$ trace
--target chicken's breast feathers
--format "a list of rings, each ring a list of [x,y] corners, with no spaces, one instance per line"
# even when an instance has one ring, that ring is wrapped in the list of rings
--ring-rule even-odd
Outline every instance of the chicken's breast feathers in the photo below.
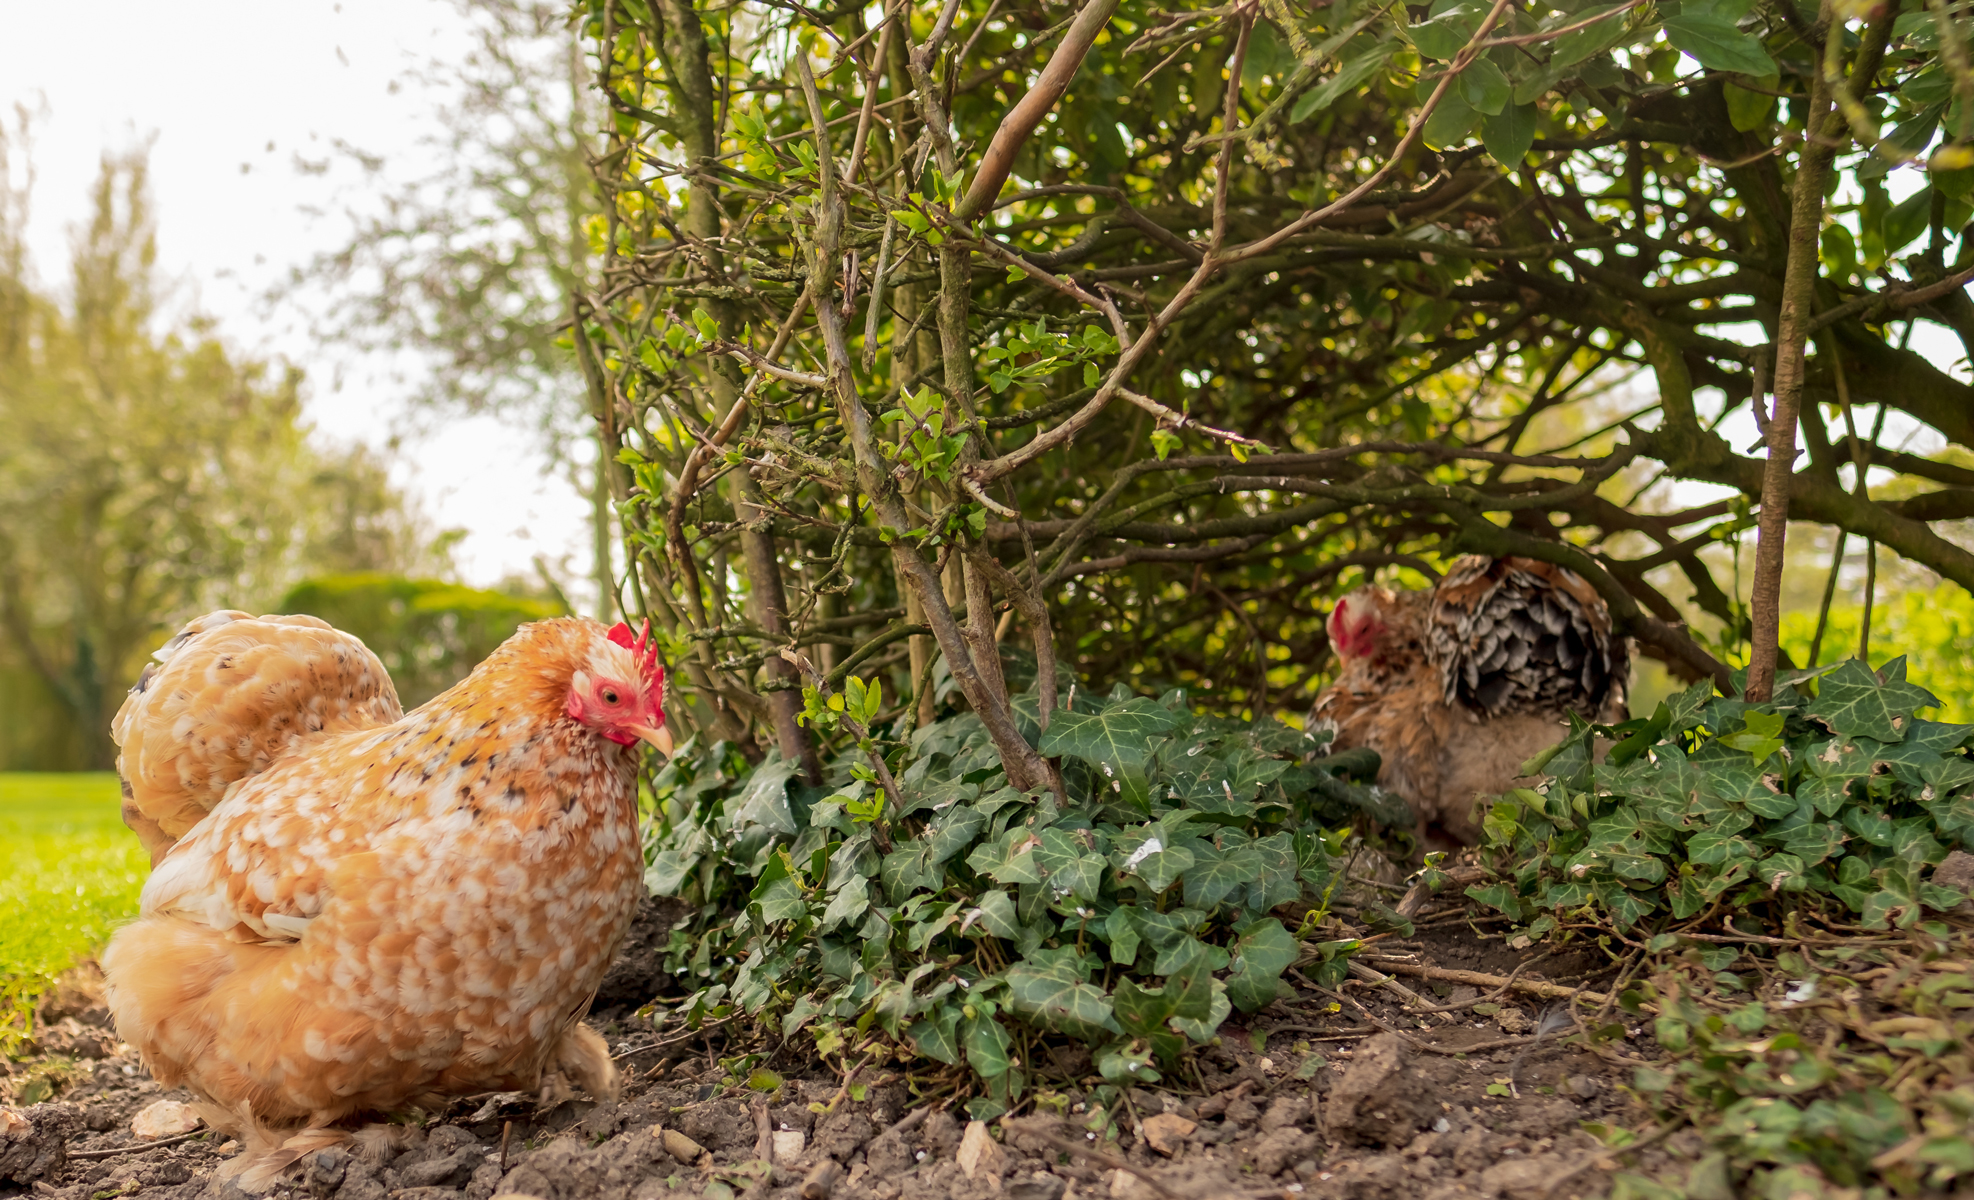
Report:
[[[191,621],[156,653],[115,718],[111,731],[121,751],[117,765],[124,789],[124,816],[157,864],[166,850],[220,802],[228,788],[294,751],[302,743],[325,734],[386,724],[402,716],[395,689],[381,662],[358,639],[309,616],[253,616],[226,609]]]

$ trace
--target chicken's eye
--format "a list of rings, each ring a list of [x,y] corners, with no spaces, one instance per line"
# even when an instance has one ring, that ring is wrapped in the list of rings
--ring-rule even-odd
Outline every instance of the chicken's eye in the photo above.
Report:
[[[614,705],[619,703],[619,695],[615,689],[606,688],[601,691],[601,697],[606,704]]]

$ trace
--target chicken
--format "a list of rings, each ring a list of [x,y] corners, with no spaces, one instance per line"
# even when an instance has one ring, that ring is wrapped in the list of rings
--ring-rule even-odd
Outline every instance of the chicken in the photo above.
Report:
[[[155,857],[137,920],[116,933],[101,958],[118,1035],[138,1048],[159,1083],[191,1087],[211,1124],[242,1137],[249,1150],[230,1169],[261,1183],[303,1154],[352,1138],[362,1118],[497,1089],[614,1093],[616,1073],[600,1036],[580,1024],[643,891],[634,784],[640,739],[671,753],[663,706],[665,675],[650,637],[576,618],[525,625],[463,682],[402,716],[387,674],[361,642],[314,619],[223,612],[196,620],[158,652],[115,720],[127,819]]]
[[[1336,749],[1369,746],[1383,758],[1378,783],[1405,798],[1418,818],[1422,839],[1439,833],[1466,845],[1480,840],[1474,800],[1515,787],[1521,764],[1562,737],[1566,712],[1601,721],[1623,719],[1628,684],[1629,652],[1624,639],[1613,634],[1608,608],[1586,580],[1566,568],[1528,558],[1462,557],[1429,593],[1363,586],[1339,600],[1326,626],[1341,666],[1336,680],[1319,695],[1311,717],[1336,729]]]

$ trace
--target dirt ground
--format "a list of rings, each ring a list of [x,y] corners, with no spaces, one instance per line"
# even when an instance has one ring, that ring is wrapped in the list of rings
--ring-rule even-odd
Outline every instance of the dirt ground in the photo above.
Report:
[[[795,1198],[826,1158],[840,1167],[830,1200],[1032,1200],[1272,1197],[1560,1200],[1602,1193],[1612,1169],[1664,1172],[1696,1151],[1676,1137],[1620,1165],[1583,1128],[1592,1123],[1643,1129],[1652,1123],[1626,1092],[1634,1066],[1652,1056],[1649,1029],[1631,1028],[1590,1050],[1562,1004],[1514,991],[1500,996],[1417,972],[1464,971],[1595,990],[1610,977],[1600,961],[1534,957],[1458,920],[1403,942],[1386,939],[1360,961],[1414,992],[1418,1004],[1457,1010],[1420,1016],[1389,984],[1353,977],[1337,999],[1302,981],[1297,1000],[1229,1021],[1184,1077],[1130,1089],[1113,1114],[1092,1114],[1087,1051],[1064,1047],[1037,1069],[1031,1102],[1007,1120],[973,1130],[950,1096],[915,1105],[901,1064],[866,1072],[855,1099],[820,1064],[770,1060],[788,1082],[771,1095],[726,1083],[719,1037],[685,1040],[634,1015],[665,979],[653,961],[665,912],[654,903],[640,919],[592,1017],[616,1051],[626,1086],[616,1103],[571,1100],[544,1111],[520,1095],[466,1098],[411,1132],[411,1147],[374,1156],[332,1149],[296,1165],[269,1195],[289,1200],[488,1200],[496,1196],[653,1200],[661,1196]],[[132,1119],[155,1100],[191,1098],[159,1087],[115,1035],[85,982],[49,999],[39,1059],[15,1063],[0,1087],[42,1103],[0,1111],[0,1196],[225,1198],[243,1194],[216,1170],[238,1148],[201,1133],[146,1142],[132,1134]]]

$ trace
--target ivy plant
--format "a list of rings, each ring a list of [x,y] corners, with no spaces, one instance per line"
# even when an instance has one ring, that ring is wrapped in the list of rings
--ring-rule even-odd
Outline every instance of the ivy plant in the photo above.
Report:
[[[749,768],[728,747],[688,748],[654,780],[647,880],[653,890],[701,902],[705,920],[674,935],[670,965],[698,988],[683,1008],[689,1022],[743,1013],[830,1047],[876,1038],[946,1064],[966,1063],[981,1082],[974,1115],[1002,1112],[1028,1087],[1030,1050],[1038,1037],[1064,1036],[1090,1045],[1095,1069],[1111,1082],[1156,1081],[1236,1010],[1252,1013],[1277,999],[1284,970],[1305,957],[1319,983],[1339,981],[1354,943],[1303,946],[1297,935],[1325,912],[1355,816],[1405,823],[1403,804],[1354,780],[1376,774],[1375,756],[1326,754],[1328,735],[1196,714],[1179,690],[1151,700],[1119,688],[1106,698],[1077,697],[1042,729],[1033,688],[1015,705],[1041,749],[1061,766],[1062,792],[1010,788],[998,754],[977,717],[967,713],[869,739],[828,766],[825,787],[809,788],[775,755]],[[897,802],[886,805],[858,758],[876,746],[896,777]],[[850,706],[868,706],[876,688],[847,688]]]
[[[1875,671],[1856,659],[1798,677],[1778,689],[1773,702],[1756,705],[1718,695],[1709,680],[1661,703],[1651,717],[1608,727],[1575,722],[1571,736],[1528,768],[1549,775],[1539,788],[1514,790],[1494,802],[1484,823],[1489,842],[1516,865],[1505,878],[1469,889],[1468,895],[1518,920],[1537,938],[1567,922],[1608,918],[1620,931],[1732,912],[1786,916],[1792,908],[1815,905],[1869,928],[1912,927],[1926,908],[1951,909],[1965,896],[1929,883],[1926,871],[1974,832],[1974,725],[1944,724],[1916,716],[1939,700],[1906,678],[1906,660],[1897,657]],[[1611,746],[1598,762],[1599,739]]]

